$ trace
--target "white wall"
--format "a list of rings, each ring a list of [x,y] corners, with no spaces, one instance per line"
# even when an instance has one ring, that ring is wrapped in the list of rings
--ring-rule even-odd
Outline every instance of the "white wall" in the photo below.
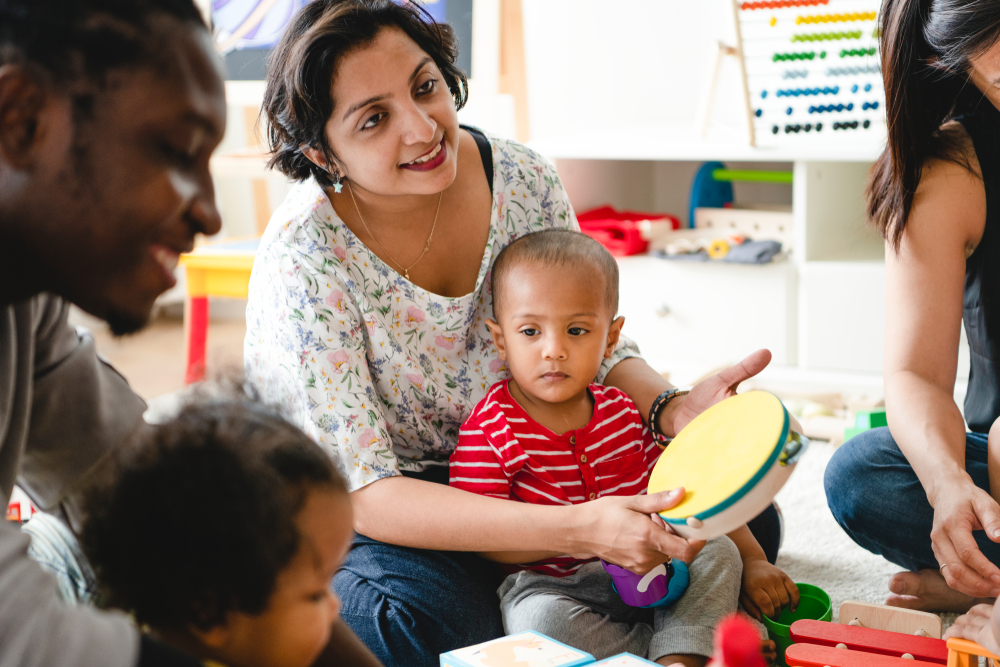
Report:
[[[724,0],[586,0],[523,0],[527,66],[532,138],[636,126],[695,123],[701,98],[707,88],[718,39],[733,41],[732,17]],[[716,108],[722,116],[742,108],[738,105],[740,90],[734,62],[727,64]]]

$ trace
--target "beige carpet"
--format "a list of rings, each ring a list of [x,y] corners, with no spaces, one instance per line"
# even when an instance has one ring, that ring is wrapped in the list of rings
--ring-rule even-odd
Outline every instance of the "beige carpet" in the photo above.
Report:
[[[846,600],[856,600],[882,604],[889,593],[888,578],[901,569],[883,558],[870,553],[855,544],[838,525],[827,507],[823,483],[823,473],[836,448],[832,444],[814,441],[777,497],[785,519],[786,534],[777,564],[796,582],[809,583],[820,587],[830,595],[833,604],[834,622],[841,603]],[[955,614],[943,614],[943,618],[946,627],[954,620]]]

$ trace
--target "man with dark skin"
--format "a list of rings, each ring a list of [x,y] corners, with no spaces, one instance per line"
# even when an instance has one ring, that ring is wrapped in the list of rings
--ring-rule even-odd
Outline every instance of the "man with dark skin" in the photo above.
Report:
[[[131,333],[144,326],[156,297],[173,285],[178,254],[191,249],[196,234],[214,234],[221,228],[208,164],[225,128],[224,87],[208,31],[191,0],[0,0],[0,496],[8,498],[16,481],[39,506],[78,528],[77,494],[117,447],[142,427],[143,403],[120,376],[97,357],[93,341],[67,325],[69,302],[108,322],[115,334]],[[0,523],[0,667],[195,665],[201,664],[142,635],[124,616],[65,606],[57,598],[54,581],[25,556],[29,538],[7,522]],[[379,665],[343,623],[335,623],[330,644],[318,664]]]

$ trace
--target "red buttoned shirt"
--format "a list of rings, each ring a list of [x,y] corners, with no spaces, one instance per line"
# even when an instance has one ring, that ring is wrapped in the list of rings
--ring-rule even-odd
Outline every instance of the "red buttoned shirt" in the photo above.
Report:
[[[588,387],[594,401],[593,414],[587,426],[558,435],[535,422],[510,394],[507,380],[494,385],[462,426],[457,447],[450,459],[450,485],[479,494],[535,504],[566,505],[582,503],[607,495],[633,495],[645,493],[651,470],[661,451],[644,424],[632,400],[617,388],[592,384]],[[589,560],[580,560],[567,556],[521,566],[555,576],[568,576]]]

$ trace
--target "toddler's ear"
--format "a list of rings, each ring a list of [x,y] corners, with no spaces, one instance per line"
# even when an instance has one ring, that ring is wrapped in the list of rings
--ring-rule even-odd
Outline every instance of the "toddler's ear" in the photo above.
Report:
[[[206,647],[216,650],[221,649],[228,645],[232,638],[233,634],[228,619],[226,623],[214,626],[206,630],[201,629],[195,626],[191,626],[189,630],[197,639],[201,643]]]
[[[487,319],[486,324],[490,332],[501,359],[507,361],[504,335],[498,323],[491,319]]]
[[[618,344],[621,332],[624,322],[624,317],[620,316],[611,323],[608,333],[604,355],[604,358],[610,358],[612,355],[617,344]]]

